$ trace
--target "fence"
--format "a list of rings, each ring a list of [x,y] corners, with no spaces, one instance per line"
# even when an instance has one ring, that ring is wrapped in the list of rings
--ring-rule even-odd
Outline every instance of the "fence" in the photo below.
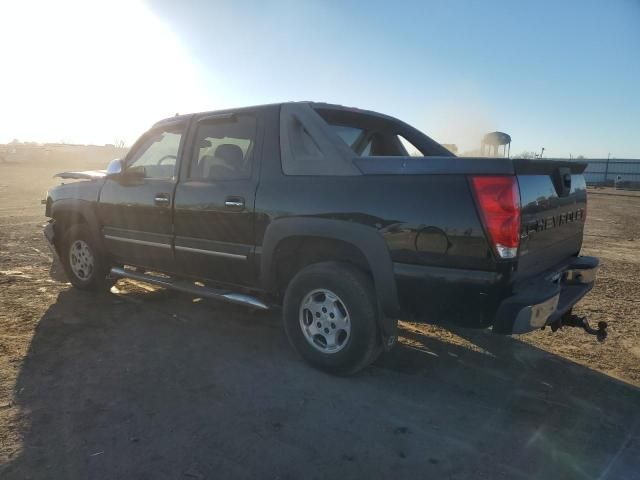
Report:
[[[588,184],[612,184],[616,183],[620,186],[624,186],[640,188],[640,159],[586,159],[581,161],[589,162],[585,173],[585,179]]]

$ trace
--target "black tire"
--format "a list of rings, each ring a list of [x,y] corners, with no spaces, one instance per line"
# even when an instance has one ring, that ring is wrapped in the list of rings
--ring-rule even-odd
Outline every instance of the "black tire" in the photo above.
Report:
[[[296,351],[313,366],[332,373],[346,375],[353,374],[361,370],[374,361],[381,351],[378,329],[379,310],[372,281],[367,275],[351,265],[337,262],[323,262],[305,267],[292,279],[287,288],[284,300],[283,317],[285,329],[289,340]],[[325,289],[336,294],[348,312],[351,331],[341,350],[331,353],[322,352],[312,345],[303,332],[300,319],[302,302],[311,292],[320,289]]]
[[[108,290],[116,281],[107,277],[111,268],[107,256],[99,247],[99,243],[90,229],[86,224],[76,224],[71,226],[64,232],[62,240],[60,244],[60,256],[65,273],[67,277],[74,287],[83,290],[95,291]],[[83,275],[77,274],[72,267],[72,257],[71,248],[75,245],[77,241],[85,242],[93,258],[92,267]]]

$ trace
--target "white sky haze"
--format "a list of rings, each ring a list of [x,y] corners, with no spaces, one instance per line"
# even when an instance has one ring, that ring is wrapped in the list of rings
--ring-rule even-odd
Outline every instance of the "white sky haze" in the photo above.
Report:
[[[640,157],[640,0],[536,0],[517,2],[502,0],[406,0],[402,1],[274,0],[108,0],[3,0],[0,34],[0,143],[16,138],[22,141],[60,141],[103,144],[123,140],[129,145],[156,120],[175,114],[294,100],[324,101],[380,111],[401,118],[440,142],[458,144],[462,152],[477,148],[484,133],[498,129],[512,135],[512,153],[545,149],[545,156]]]
[[[173,32],[168,28],[140,2],[122,0],[105,2],[73,1],[69,0],[40,2],[30,0],[3,4],[3,17],[12,19],[0,28],[0,55],[3,64],[0,88],[0,142],[9,140],[62,141],[84,143],[112,143],[120,139],[131,142],[155,121],[178,112],[201,109],[211,94],[199,84],[201,76]]]

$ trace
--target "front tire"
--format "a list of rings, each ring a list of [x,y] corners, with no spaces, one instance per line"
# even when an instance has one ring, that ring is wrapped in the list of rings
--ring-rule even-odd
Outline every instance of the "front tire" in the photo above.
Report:
[[[337,262],[324,262],[305,267],[289,283],[284,300],[284,327],[290,342],[296,351],[307,361],[315,367],[337,374],[353,374],[364,368],[374,361],[380,351],[379,345],[378,320],[380,314],[372,281],[367,275],[351,265]]]
[[[106,254],[98,246],[98,242],[87,225],[81,224],[71,225],[64,235],[61,244],[61,260],[67,277],[74,287],[84,290],[105,290],[111,287],[114,282],[108,278],[110,267]]]

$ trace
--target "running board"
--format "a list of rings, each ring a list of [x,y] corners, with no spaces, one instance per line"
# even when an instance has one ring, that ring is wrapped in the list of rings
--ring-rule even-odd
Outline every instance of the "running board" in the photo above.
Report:
[[[195,285],[186,281],[176,280],[168,278],[137,272],[119,267],[113,267],[110,271],[112,277],[127,278],[148,283],[154,285],[183,292],[189,294],[211,299],[224,301],[263,310],[268,310],[269,306],[257,298],[244,294],[224,290],[216,289]]]

